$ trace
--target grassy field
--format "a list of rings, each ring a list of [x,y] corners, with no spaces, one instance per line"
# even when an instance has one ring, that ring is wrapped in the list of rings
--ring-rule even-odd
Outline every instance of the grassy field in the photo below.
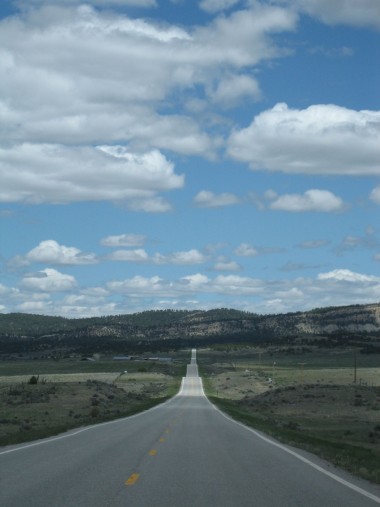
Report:
[[[228,352],[198,351],[197,355],[207,394],[215,404],[234,417],[285,442],[313,452],[357,475],[380,484],[380,356],[357,356],[356,381],[352,350],[319,351],[290,357],[252,349]]]
[[[24,361],[0,362],[0,445],[5,445],[23,442],[54,435],[73,428],[105,421],[129,415],[149,408],[164,401],[179,391],[181,379],[184,374],[186,362],[184,358],[169,364],[145,361],[125,361],[117,362],[110,360],[87,362],[77,360],[49,361]]]

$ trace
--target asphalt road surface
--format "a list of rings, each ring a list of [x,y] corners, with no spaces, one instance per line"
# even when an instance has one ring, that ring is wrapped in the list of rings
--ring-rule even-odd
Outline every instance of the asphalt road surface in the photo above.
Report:
[[[374,507],[380,504],[380,488],[353,478],[316,458],[293,448],[282,445],[230,419],[214,408],[204,395],[194,349],[179,394],[168,402],[139,415],[70,432],[60,436],[27,444],[0,448],[0,507],[225,507]]]

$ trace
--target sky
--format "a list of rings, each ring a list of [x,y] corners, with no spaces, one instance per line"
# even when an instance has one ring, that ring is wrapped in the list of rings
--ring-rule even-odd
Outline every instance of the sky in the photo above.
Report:
[[[1,0],[0,11],[0,313],[22,312],[75,318],[140,312],[145,310],[233,308],[263,314],[308,310],[319,307],[380,302],[380,0],[145,0]]]

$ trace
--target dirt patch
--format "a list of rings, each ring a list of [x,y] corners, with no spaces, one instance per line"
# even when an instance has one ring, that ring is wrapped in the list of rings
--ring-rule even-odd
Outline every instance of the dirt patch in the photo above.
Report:
[[[255,396],[267,391],[271,388],[271,380],[265,373],[257,372],[251,372],[248,370],[243,372],[239,371],[231,371],[211,376],[210,378],[214,392],[219,397],[231,399],[241,399],[247,396]]]

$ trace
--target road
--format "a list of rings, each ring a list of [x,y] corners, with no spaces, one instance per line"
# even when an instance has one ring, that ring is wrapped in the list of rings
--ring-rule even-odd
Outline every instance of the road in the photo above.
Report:
[[[81,429],[56,437],[27,444],[0,448],[0,506],[5,507],[248,507],[373,507],[380,504],[380,488],[353,478],[316,458],[289,447],[284,446],[230,419],[215,408],[204,395],[196,361],[196,352],[194,349],[179,394],[163,405],[132,417]]]

